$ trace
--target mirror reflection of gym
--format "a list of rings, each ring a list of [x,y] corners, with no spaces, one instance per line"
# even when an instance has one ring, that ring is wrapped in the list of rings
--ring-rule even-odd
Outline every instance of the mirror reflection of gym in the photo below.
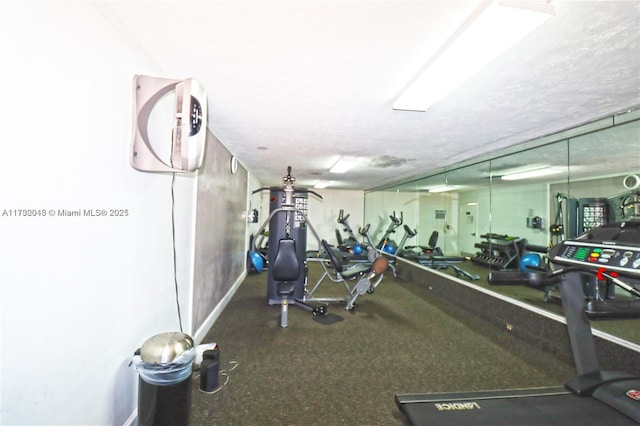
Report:
[[[521,146],[459,164],[444,172],[366,193],[365,198],[366,211],[379,211],[392,208],[382,195],[398,191],[412,197],[419,210],[413,224],[408,224],[418,232],[410,245],[427,245],[429,237],[435,229],[441,231],[440,244],[446,255],[466,257],[466,261],[459,266],[482,276],[477,282],[462,278],[472,285],[482,286],[488,291],[498,292],[554,314],[562,314],[555,289],[541,292],[488,285],[486,278],[492,270],[509,269],[520,271],[520,260],[527,255],[527,268],[544,270],[546,266],[546,251],[553,245],[603,223],[618,221],[636,214],[640,168],[640,110],[634,110],[532,141]],[[638,327],[624,327],[623,322],[611,324],[597,322],[595,328],[636,344],[640,343]],[[445,232],[435,221],[435,210],[457,211],[456,221],[445,221],[454,232]],[[482,265],[472,260],[482,253],[496,257],[499,268]],[[594,297],[616,297],[602,288],[592,286],[585,290]],[[533,171],[541,174],[516,180],[502,179],[505,175]],[[428,192],[435,187],[447,185],[451,188],[440,195]],[[486,238],[492,235],[501,239]]]

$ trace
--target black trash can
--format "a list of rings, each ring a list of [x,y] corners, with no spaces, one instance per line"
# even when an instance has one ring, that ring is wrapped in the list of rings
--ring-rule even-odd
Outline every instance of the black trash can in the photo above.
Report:
[[[191,382],[193,363],[196,354],[192,338],[184,333],[176,332],[169,332],[156,335],[146,341],[134,356],[134,362],[139,374],[138,405],[138,426],[186,426],[190,424],[190,414],[192,386]]]

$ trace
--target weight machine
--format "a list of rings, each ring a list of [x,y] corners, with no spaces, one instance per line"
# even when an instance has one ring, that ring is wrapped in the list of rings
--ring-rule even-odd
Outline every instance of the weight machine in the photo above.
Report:
[[[264,235],[266,227],[269,227],[269,242],[267,252],[268,263],[267,300],[270,305],[281,304],[281,327],[288,327],[288,305],[293,304],[311,312],[314,316],[318,315],[323,316],[327,314],[327,303],[316,306],[310,304],[316,302],[339,301],[347,301],[347,309],[352,309],[358,296],[371,291],[378,285],[388,264],[385,259],[368,264],[362,264],[356,269],[344,267],[333,254],[325,240],[322,240],[307,218],[309,192],[322,200],[321,195],[307,189],[295,189],[294,184],[295,180],[289,166],[283,180],[283,186],[256,189],[253,194],[265,190],[270,190],[270,215],[256,232],[252,241],[257,241],[256,236]],[[348,296],[341,298],[323,299],[314,297],[314,293],[318,288],[323,279],[317,283],[311,292],[307,292],[307,228],[311,231],[319,246],[318,254],[327,275],[331,276],[328,267],[324,262],[330,262],[337,271],[334,278],[344,282],[348,292]],[[349,287],[346,280],[357,280],[355,286]],[[377,277],[377,281],[370,282]]]
[[[557,193],[555,199],[556,210],[554,224],[550,225],[551,244],[555,244],[566,239],[574,238],[590,230],[608,223],[624,220],[631,217],[640,216],[639,208],[640,204],[640,191],[635,190],[605,198],[600,197],[586,198],[576,198],[570,195],[562,193]]]

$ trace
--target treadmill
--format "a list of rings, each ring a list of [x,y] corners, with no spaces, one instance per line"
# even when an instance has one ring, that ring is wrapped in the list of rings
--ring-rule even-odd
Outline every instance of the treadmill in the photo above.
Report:
[[[395,394],[396,403],[412,425],[492,425],[581,425],[635,425],[640,423],[640,377],[619,371],[602,370],[599,365],[589,319],[640,318],[640,218],[597,227],[573,240],[566,240],[553,247],[548,254],[552,272],[543,279],[536,279],[526,284],[535,287],[557,285],[560,291],[562,304],[567,323],[569,338],[578,376],[561,387],[470,392],[420,394]],[[609,280],[629,293],[630,297],[613,300],[585,301],[582,283],[584,276],[589,274]]]

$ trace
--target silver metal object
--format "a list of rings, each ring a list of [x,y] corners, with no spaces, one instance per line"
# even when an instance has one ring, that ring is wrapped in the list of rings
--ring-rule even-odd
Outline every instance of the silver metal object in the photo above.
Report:
[[[170,363],[178,357],[184,352],[193,348],[194,344],[192,338],[186,334],[179,332],[166,332],[154,336],[145,341],[141,348],[140,355],[143,361],[150,363]]]

